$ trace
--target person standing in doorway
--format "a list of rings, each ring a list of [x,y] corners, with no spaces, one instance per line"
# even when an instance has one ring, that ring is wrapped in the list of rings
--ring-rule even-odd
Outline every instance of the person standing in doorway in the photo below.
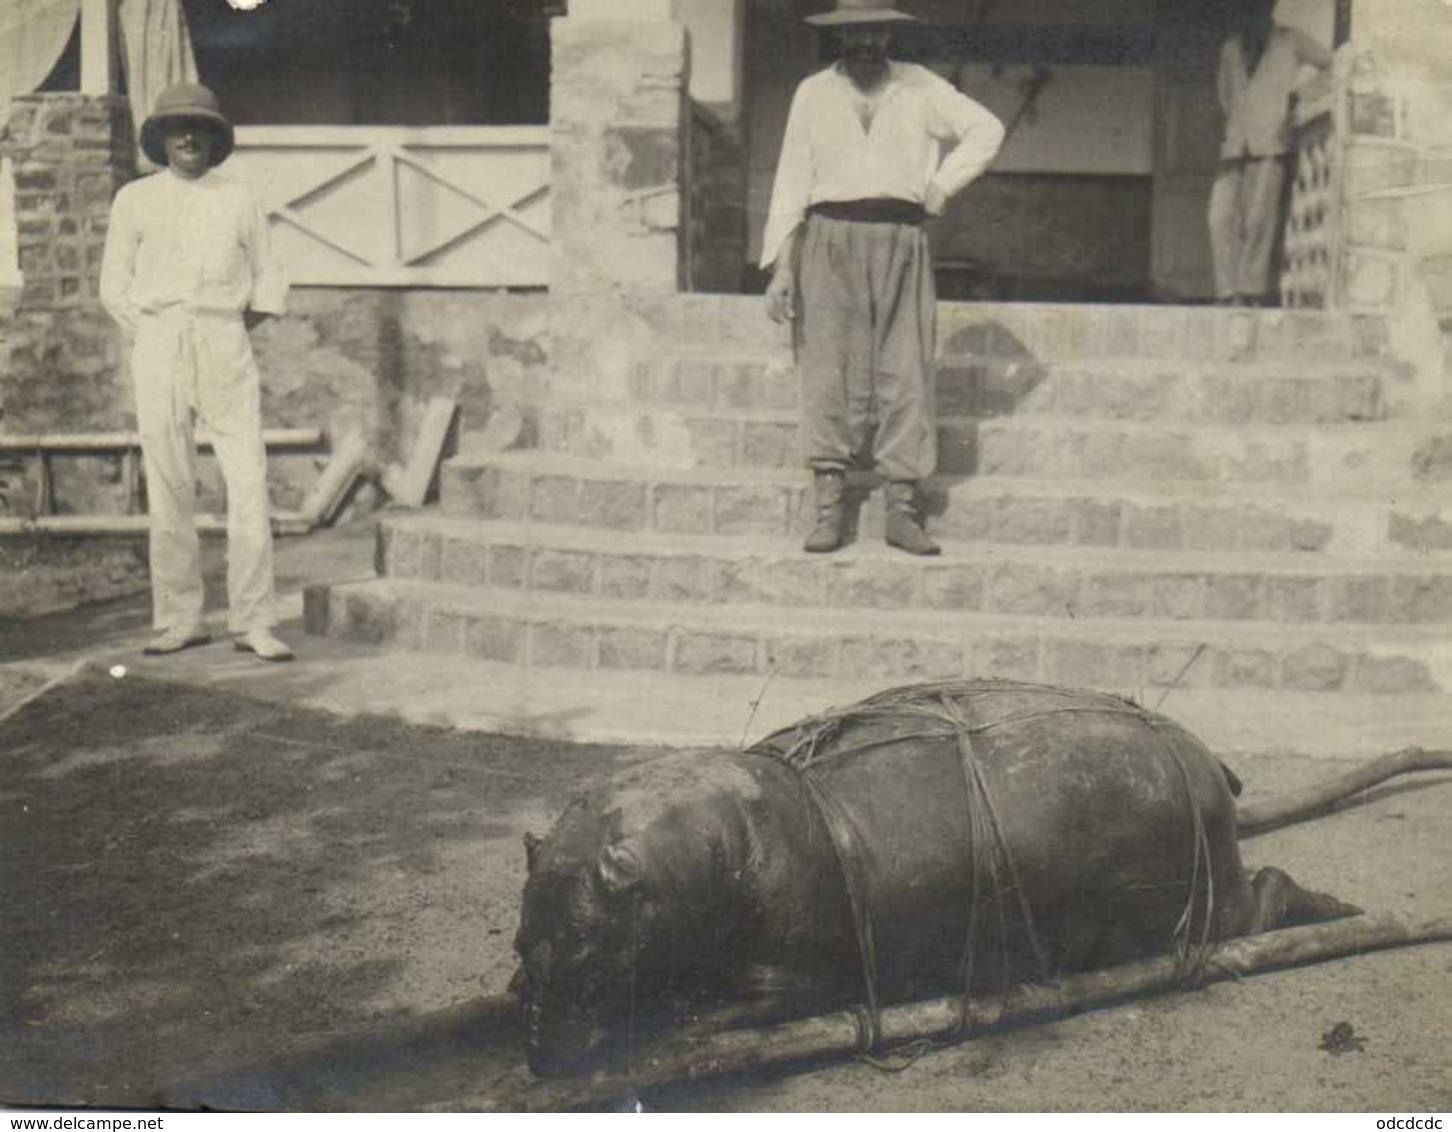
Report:
[[[919,513],[918,484],[936,468],[937,443],[934,407],[936,299],[925,219],[940,215],[949,199],[985,171],[1003,143],[1004,127],[989,111],[922,66],[890,60],[891,26],[913,18],[894,9],[858,0],[839,0],[834,11],[806,19],[839,35],[842,61],[803,80],[795,92],[778,166],[760,263],[773,274],[766,295],[772,319],[791,323],[803,397],[806,458],[815,475],[816,519],[804,550],[827,553],[843,545],[845,472],[873,432],[872,458],[887,487],[887,543],[916,555],[938,554]]]
[[[1242,0],[1238,29],[1224,42],[1219,61],[1218,94],[1225,121],[1219,167],[1212,191],[1208,216],[1218,300],[1226,305],[1263,306],[1273,294],[1272,263],[1281,221],[1281,202],[1287,174],[1293,96],[1302,67],[1328,68],[1333,60],[1330,50],[1301,30],[1277,24],[1274,17],[1277,0]]]
[[[194,417],[206,426],[226,483],[229,623],[237,647],[270,661],[291,660],[293,653],[271,630],[277,622],[264,448],[260,417],[260,381],[247,332],[263,318],[283,312],[287,287],[270,253],[266,217],[248,188],[216,171],[233,150],[234,132],[209,88],[179,83],[163,90],[141,130],[141,148],[162,171],[124,186],[113,201],[102,265],[100,295],[107,312],[133,337],[131,360],[150,514],[150,563],[154,626],[160,632],[144,651],[166,655],[206,642],[199,543],[194,520],[196,469]]]

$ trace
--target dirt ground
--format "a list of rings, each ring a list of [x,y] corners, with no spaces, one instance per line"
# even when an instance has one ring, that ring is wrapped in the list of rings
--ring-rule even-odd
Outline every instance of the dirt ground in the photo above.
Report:
[[[525,830],[544,832],[583,778],[660,752],[564,745],[416,728],[388,718],[344,718],[172,683],[91,673],[52,690],[0,725],[0,1099],[11,1104],[253,1109],[468,1109],[491,1106],[524,1079],[518,1049],[447,1011],[503,990],[512,970]],[[1365,956],[1146,1000],[932,1052],[895,1074],[851,1059],[803,1072],[658,1091],[643,1098],[649,1108],[737,1111],[925,1110],[1130,1111],[1448,1111],[1452,1102],[1452,944]],[[1452,775],[1386,788],[1330,817],[1246,842],[1250,864],[1277,863],[1306,883],[1377,910],[1423,919],[1452,912]],[[1253,794],[1277,792],[1345,769],[1327,760],[1261,756],[1234,764]],[[1362,1045],[1337,1054],[1321,1048],[1324,1035],[1345,1021]],[[0,711],[36,684],[12,671],[0,692]]]

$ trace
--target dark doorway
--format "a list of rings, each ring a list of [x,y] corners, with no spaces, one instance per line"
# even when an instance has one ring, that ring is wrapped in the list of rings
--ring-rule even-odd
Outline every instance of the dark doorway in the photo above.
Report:
[[[549,5],[528,0],[272,0],[250,11],[238,11],[218,0],[184,0],[201,78],[215,89],[229,113],[240,124],[344,124],[421,125],[540,124],[548,122]]]

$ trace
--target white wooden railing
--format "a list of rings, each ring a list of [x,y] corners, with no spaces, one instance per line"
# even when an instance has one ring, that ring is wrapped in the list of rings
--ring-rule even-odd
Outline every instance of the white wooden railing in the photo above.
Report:
[[[550,152],[548,127],[255,126],[238,128],[236,150],[225,168],[258,190],[272,222],[272,237],[292,283],[302,285],[496,288],[547,286],[549,269],[550,211]]]

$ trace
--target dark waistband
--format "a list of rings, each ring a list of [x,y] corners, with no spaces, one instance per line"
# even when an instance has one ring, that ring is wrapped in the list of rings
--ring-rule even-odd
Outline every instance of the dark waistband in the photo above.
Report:
[[[890,223],[912,225],[922,224],[927,216],[922,204],[894,198],[871,198],[848,201],[831,201],[819,202],[810,206],[809,213],[830,219],[866,223]]]
[[[1265,162],[1274,162],[1287,163],[1291,155],[1287,153],[1268,155],[1252,155],[1247,153],[1229,157],[1220,157],[1218,166],[1223,169],[1230,168],[1241,168]]]

